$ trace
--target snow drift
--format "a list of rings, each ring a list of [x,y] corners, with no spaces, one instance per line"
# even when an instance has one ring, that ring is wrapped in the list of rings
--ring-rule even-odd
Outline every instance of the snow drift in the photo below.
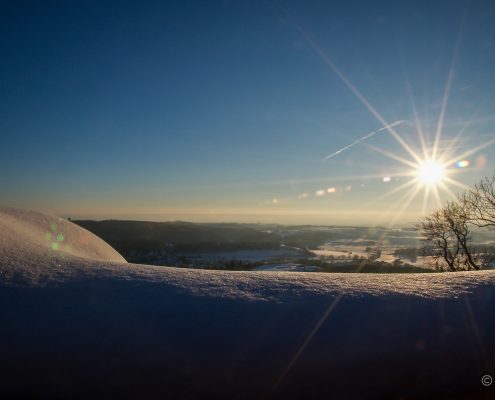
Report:
[[[125,262],[124,258],[106,243],[90,232],[60,217],[47,215],[40,213],[12,208],[0,208],[0,258],[2,264],[7,263],[13,265],[25,265],[57,259],[59,263],[70,263],[77,259],[88,259],[107,262]]]
[[[1,398],[287,398],[493,398],[494,388],[481,385],[481,377],[486,374],[495,375],[495,294],[495,275],[492,271],[434,274],[336,274],[284,272],[229,272],[194,270],[128,264],[108,245],[90,233],[66,220],[33,212],[5,208],[0,210],[0,368]]]

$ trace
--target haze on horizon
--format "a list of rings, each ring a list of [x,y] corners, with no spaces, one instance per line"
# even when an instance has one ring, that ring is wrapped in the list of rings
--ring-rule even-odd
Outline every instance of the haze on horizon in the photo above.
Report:
[[[2,60],[0,64],[0,131],[3,139],[0,149],[0,205],[24,207],[76,218],[260,222],[363,225],[408,223],[494,171],[495,115],[494,111],[495,29],[492,18],[495,5],[489,1],[449,1],[400,3],[386,1],[338,3],[292,1],[214,2],[45,2],[5,2],[0,17]]]

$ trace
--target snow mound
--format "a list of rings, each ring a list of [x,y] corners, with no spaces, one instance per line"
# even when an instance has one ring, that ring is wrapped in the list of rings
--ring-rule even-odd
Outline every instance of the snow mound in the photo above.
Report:
[[[21,209],[0,207],[0,259],[3,267],[8,266],[14,268],[18,267],[53,266],[64,266],[86,260],[105,262],[111,262],[126,263],[125,259],[121,255],[105,242],[93,234],[69,221],[59,217]]]

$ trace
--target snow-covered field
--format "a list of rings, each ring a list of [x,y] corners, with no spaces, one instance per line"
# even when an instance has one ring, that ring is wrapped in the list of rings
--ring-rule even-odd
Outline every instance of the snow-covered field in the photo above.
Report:
[[[268,264],[260,266],[255,268],[254,271],[284,271],[289,272],[287,271],[300,272],[317,272],[322,271],[320,267],[300,264],[288,263],[284,263],[282,264]]]
[[[219,251],[203,252],[199,252],[193,253],[189,252],[177,253],[176,257],[185,257],[192,262],[196,261],[199,263],[216,262],[229,261],[233,260],[247,262],[267,261],[284,258],[299,258],[304,256],[304,252],[290,247],[280,246],[279,248],[252,250]]]
[[[66,220],[36,213],[3,208],[0,215],[0,398],[339,398],[470,398],[489,399],[495,397],[495,388],[481,385],[482,375],[495,375],[495,273],[491,271],[435,274],[337,274],[285,272],[231,272],[182,269],[128,264],[108,245],[92,234]]]
[[[316,250],[310,250],[315,256],[329,263],[340,263],[344,260],[352,260],[353,257],[356,257],[368,259],[369,255],[367,250],[371,247],[367,244],[362,244],[363,240],[359,239],[352,240],[346,239],[344,240],[336,240],[321,246]],[[372,247],[380,250],[380,256],[374,260],[384,262],[391,264],[395,262],[400,261],[412,266],[424,268],[431,268],[429,258],[430,257],[418,256],[413,259],[407,257],[395,255],[395,251],[401,248],[401,244],[407,246],[418,247],[420,243],[417,237],[399,237],[387,236],[390,240],[384,240],[381,244]]]

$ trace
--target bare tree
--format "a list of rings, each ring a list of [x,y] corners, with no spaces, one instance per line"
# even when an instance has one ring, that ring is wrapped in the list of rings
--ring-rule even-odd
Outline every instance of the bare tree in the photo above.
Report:
[[[469,218],[469,222],[478,227],[495,230],[495,174],[491,177],[486,177],[460,196],[459,200],[465,209]]]
[[[458,201],[447,202],[446,206],[426,217],[420,222],[419,227],[423,234],[425,243],[423,247],[427,254],[432,257],[432,262],[442,271],[445,264],[450,271],[475,269],[479,270],[481,266],[487,264],[491,258],[490,252],[475,253],[472,246],[471,226],[495,230],[495,175],[486,178],[459,196]]]
[[[427,254],[432,257],[432,262],[435,266],[437,270],[443,270],[443,266],[446,265],[448,270],[454,271],[474,269],[478,270],[480,268],[475,259],[471,244],[472,242],[469,225],[469,217],[465,209],[462,204],[455,202],[448,202],[445,207],[424,218],[420,223],[420,228],[424,237],[424,248]]]
[[[463,205],[457,202],[448,202],[446,206],[442,210],[444,219],[447,224],[448,228],[454,235],[459,249],[459,255],[462,263],[465,267],[465,269],[480,269],[479,265],[474,260],[474,256],[471,245],[472,241],[469,225],[470,221],[469,213]]]
[[[453,233],[449,228],[447,221],[445,219],[444,210],[441,209],[424,218],[420,223],[419,227],[423,234],[424,246],[426,253],[430,255],[433,263],[437,269],[443,270],[443,263],[446,264],[449,270],[454,271],[458,270],[460,247]]]

